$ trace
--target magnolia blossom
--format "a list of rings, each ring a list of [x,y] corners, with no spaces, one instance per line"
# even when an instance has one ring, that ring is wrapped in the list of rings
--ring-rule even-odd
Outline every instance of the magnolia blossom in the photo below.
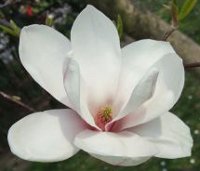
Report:
[[[35,80],[54,97],[59,101],[71,109],[49,110],[28,115],[17,122],[9,129],[8,136],[8,140],[12,153],[23,159],[32,161],[47,162],[62,161],[76,154],[80,149],[101,160],[114,165],[129,166],[139,165],[152,157],[168,158],[170,159],[190,156],[193,142],[191,137],[190,130],[178,117],[169,111],[177,101],[180,96],[184,83],[184,70],[182,61],[168,42],[149,40],[141,40],[130,44],[121,49],[118,33],[113,23],[103,14],[92,6],[88,5],[80,14],[76,19],[73,25],[71,33],[71,41],[54,29],[44,25],[31,25],[23,28],[20,37],[19,53],[22,64]]]

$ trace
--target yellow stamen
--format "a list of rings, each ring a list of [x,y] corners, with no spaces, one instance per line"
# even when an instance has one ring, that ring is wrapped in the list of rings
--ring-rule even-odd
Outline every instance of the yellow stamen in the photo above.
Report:
[[[106,122],[111,120],[112,116],[112,111],[111,107],[108,106],[106,107],[102,110],[102,116],[105,120]]]
[[[111,121],[112,119],[112,108],[108,106],[105,107],[101,109],[100,110],[96,115],[95,117],[95,121],[97,125],[98,126],[103,130],[105,130],[105,125]]]

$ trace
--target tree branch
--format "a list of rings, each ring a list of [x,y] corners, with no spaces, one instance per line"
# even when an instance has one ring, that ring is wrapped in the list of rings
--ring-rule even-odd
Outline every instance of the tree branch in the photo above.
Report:
[[[187,64],[184,65],[185,69],[192,69],[193,68],[200,67],[200,62],[196,62]]]
[[[162,38],[163,41],[166,41],[170,36],[173,32],[177,30],[178,29],[174,27],[170,27],[172,28],[168,31],[166,32],[165,33]]]
[[[1,91],[0,92],[0,96],[7,100],[16,104],[22,107],[31,112],[35,112],[35,110],[31,107],[20,101],[16,98],[14,97],[16,96],[11,96]]]

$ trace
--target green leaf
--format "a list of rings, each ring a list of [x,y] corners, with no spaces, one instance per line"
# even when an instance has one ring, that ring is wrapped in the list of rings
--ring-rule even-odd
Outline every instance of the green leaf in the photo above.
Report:
[[[54,23],[54,16],[52,14],[48,14],[46,17],[45,24],[49,26],[52,26]]]
[[[120,15],[118,15],[117,20],[117,28],[120,39],[122,38],[123,34],[123,24],[122,19]]]
[[[17,35],[19,35],[21,30],[20,27],[18,27],[16,23],[12,20],[10,20],[10,25],[13,30],[16,34]]]
[[[1,29],[5,32],[13,36],[18,37],[19,37],[20,31],[21,30],[20,27],[18,27],[16,23],[12,20],[9,20],[11,21],[7,24],[0,24],[0,29]]]
[[[177,0],[172,0],[172,4],[173,4],[178,7]]]
[[[10,28],[3,25],[0,25],[0,28],[5,32],[13,36],[19,36],[17,35],[16,35],[15,31],[14,31]]]
[[[185,17],[189,15],[189,14],[195,6],[197,2],[197,0],[185,0],[185,1],[182,7],[178,16],[179,21],[180,20],[183,20]]]

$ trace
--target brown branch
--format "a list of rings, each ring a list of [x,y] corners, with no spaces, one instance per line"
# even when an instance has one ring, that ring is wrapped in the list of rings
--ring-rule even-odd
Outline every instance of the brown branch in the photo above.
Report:
[[[198,67],[200,67],[200,62],[193,62],[195,63],[184,64],[185,69],[190,69]]]
[[[176,8],[176,7],[172,2],[171,7],[171,17],[172,17],[171,21],[171,25],[169,30],[165,32],[162,38],[163,41],[165,41],[170,37],[172,33],[178,29],[179,25],[178,17],[176,16],[178,16]]]
[[[172,26],[171,29],[164,33],[164,34],[161,40],[166,41],[170,36],[173,32],[177,30],[177,28]]]
[[[31,112],[35,112],[35,110],[31,107],[20,101],[14,96],[11,96],[1,91],[0,92],[0,96],[7,100],[16,104],[22,107]]]

